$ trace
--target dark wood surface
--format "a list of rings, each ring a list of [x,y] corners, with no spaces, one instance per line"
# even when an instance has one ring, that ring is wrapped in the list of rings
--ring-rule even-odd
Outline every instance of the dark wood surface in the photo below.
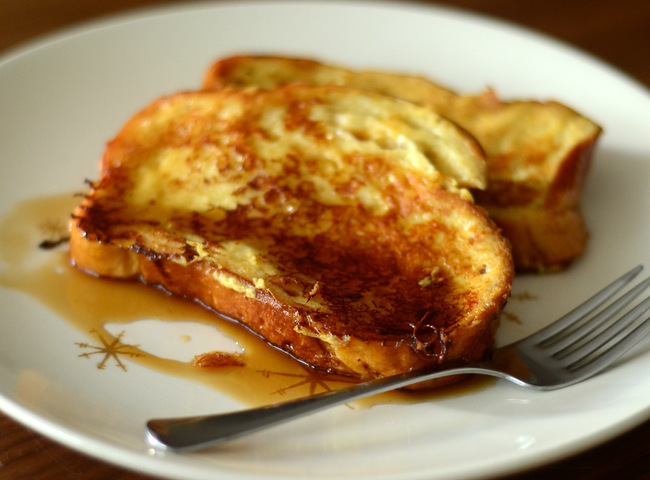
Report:
[[[598,57],[625,72],[646,86],[650,85],[650,0],[591,0],[587,2],[568,0],[448,0],[435,3],[484,13],[522,25],[564,41]],[[62,446],[26,428],[0,412],[0,479],[48,479],[142,480],[150,478],[91,458]],[[93,0],[0,0],[0,55],[14,47],[43,35],[86,20],[109,14],[154,5],[177,3],[171,0],[115,0],[104,2]],[[646,422],[628,433],[582,454],[542,468],[512,476],[509,480],[574,479],[650,479],[650,422]]]

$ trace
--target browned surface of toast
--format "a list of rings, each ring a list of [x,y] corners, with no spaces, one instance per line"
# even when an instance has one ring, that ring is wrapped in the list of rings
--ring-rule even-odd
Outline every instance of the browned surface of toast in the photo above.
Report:
[[[513,275],[512,257],[506,240],[480,207],[475,206],[465,190],[434,168],[429,156],[423,154],[427,132],[445,142],[439,155],[471,155],[475,148],[453,124],[414,104],[350,88],[296,86],[268,91],[227,89],[211,92],[187,92],[160,99],[133,117],[109,144],[101,162],[101,176],[71,219],[71,258],[78,267],[101,276],[140,279],[199,302],[236,319],[297,358],[321,369],[365,378],[388,375],[432,364],[483,358],[491,348],[500,313],[508,297]],[[416,145],[386,141],[399,138],[404,143],[409,136],[420,139]]]
[[[557,102],[520,101],[503,102],[491,90],[479,95],[461,95],[421,77],[370,71],[353,71],[307,59],[261,56],[235,56],[214,63],[206,74],[203,86],[207,89],[218,89],[226,86],[269,88],[298,83],[347,85],[378,92],[426,105],[462,126],[478,139],[486,153],[488,166],[488,189],[475,192],[477,202],[487,209],[494,221],[500,226],[511,243],[516,267],[521,271],[546,271],[564,268],[583,251],[587,243],[587,231],[580,209],[580,199],[585,176],[591,160],[593,148],[601,131],[599,126],[571,109]]]

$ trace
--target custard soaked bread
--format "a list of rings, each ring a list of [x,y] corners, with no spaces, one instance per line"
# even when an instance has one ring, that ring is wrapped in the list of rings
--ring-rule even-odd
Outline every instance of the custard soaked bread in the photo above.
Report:
[[[101,163],[101,176],[74,214],[71,223],[71,255],[76,266],[104,277],[137,278],[194,300],[235,319],[302,361],[324,370],[366,378],[388,375],[432,364],[483,358],[491,347],[499,316],[508,296],[513,276],[512,258],[506,241],[465,189],[434,166],[458,164],[462,175],[472,163],[479,172],[483,154],[471,136],[429,109],[382,95],[347,88],[294,86],[267,91],[227,89],[211,92],[180,93],[154,102],[130,120],[108,146]]]
[[[587,240],[587,231],[579,207],[582,188],[594,145],[601,131],[599,126],[565,106],[555,102],[542,103],[533,101],[503,102],[490,90],[479,96],[460,95],[420,77],[368,71],[352,71],[306,59],[240,56],[222,60],[212,65],[204,80],[204,89],[218,89],[226,86],[270,88],[297,83],[346,85],[378,92],[426,105],[468,130],[480,143],[486,152],[488,167],[488,185],[486,190],[475,192],[477,203],[484,206],[512,244],[514,260],[518,270],[548,271],[563,268],[584,250]]]

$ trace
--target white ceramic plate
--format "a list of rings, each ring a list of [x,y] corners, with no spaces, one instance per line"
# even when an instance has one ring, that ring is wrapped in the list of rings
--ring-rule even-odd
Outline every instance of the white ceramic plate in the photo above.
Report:
[[[592,237],[586,254],[568,271],[558,275],[516,278],[514,293],[535,292],[536,300],[512,302],[508,309],[527,321],[521,325],[506,321],[498,333],[501,344],[537,329],[616,275],[639,263],[649,264],[650,104],[649,92],[607,66],[564,45],[511,26],[461,12],[403,4],[323,2],[311,3],[222,3],[170,8],[110,19],[68,31],[14,52],[0,62],[0,214],[4,215],[20,200],[78,190],[84,178],[96,178],[96,165],[104,144],[130,115],[159,95],[198,86],[206,66],[214,59],[234,53],[259,52],[309,56],[345,65],[423,73],[458,90],[477,91],[489,84],[506,97],[552,98],[563,101],[598,121],[605,127],[585,192],[584,207]],[[193,454],[153,456],[142,438],[145,420],[153,415],[180,415],[224,411],[239,407],[236,402],[208,388],[149,370],[127,359],[128,375],[116,367],[100,371],[80,359],[70,346],[87,338],[31,298],[7,288],[0,292],[0,408],[19,421],[71,447],[113,463],[165,477],[194,478],[329,478],[382,479],[459,478],[501,474],[539,465],[593,446],[647,419],[650,412],[649,341],[642,343],[613,368],[585,383],[561,391],[542,393],[521,389],[504,382],[477,393],[413,405],[381,406],[359,410],[341,407],[233,442],[222,449]]]

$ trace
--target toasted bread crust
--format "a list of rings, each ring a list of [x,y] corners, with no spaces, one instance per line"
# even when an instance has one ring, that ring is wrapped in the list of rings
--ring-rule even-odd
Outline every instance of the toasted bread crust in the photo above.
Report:
[[[508,298],[514,270],[509,246],[494,224],[455,182],[437,172],[415,147],[401,149],[372,132],[391,131],[401,139],[417,119],[431,131],[443,131],[446,141],[460,135],[448,155],[469,154],[461,134],[417,105],[347,88],[294,86],[265,92],[228,89],[215,92],[186,92],[158,100],[131,119],[108,146],[101,164],[101,177],[75,212],[70,225],[72,260],[78,267],[102,276],[140,279],[196,301],[235,319],[302,361],[321,369],[366,378],[388,375],[432,364],[483,358],[491,347],[499,315]],[[375,117],[363,135],[346,115],[371,106]],[[408,118],[403,126],[397,119]]]
[[[496,223],[501,226],[512,244],[515,264],[519,271],[546,271],[564,268],[585,249],[587,236],[579,202],[586,172],[590,163],[594,146],[601,132],[600,127],[571,109],[556,102],[519,101],[503,102],[491,90],[479,95],[460,95],[422,77],[370,71],[353,71],[307,59],[266,56],[235,56],[215,62],[206,73],[202,86],[207,89],[219,89],[227,86],[269,88],[296,83],[348,85],[379,92],[428,106],[459,124],[477,138],[486,151],[488,168],[488,188],[475,192],[477,202],[486,208]],[[548,228],[552,215],[557,215],[563,227]]]
[[[353,335],[343,335],[345,342],[325,341],[301,331],[301,310],[281,305],[270,294],[253,299],[214,281],[209,266],[204,263],[182,266],[166,259],[157,259],[117,247],[119,254],[109,246],[93,244],[84,238],[81,231],[72,229],[72,254],[76,266],[93,274],[114,278],[136,278],[148,284],[160,286],[170,293],[195,301],[239,322],[298,360],[321,370],[362,378],[376,378],[425,367],[432,364],[477,361],[483,359],[491,348],[505,299],[508,280],[504,279],[500,288],[505,291],[501,300],[490,305],[472,325],[458,325],[438,333],[426,320],[400,335],[384,336],[373,334],[366,338]],[[456,381],[459,377],[451,376],[419,385],[429,387],[439,386]],[[103,271],[95,270],[98,264],[103,266]],[[124,266],[125,255],[130,256]]]
[[[476,200],[485,207],[491,217],[500,227],[506,237],[510,240],[514,261],[519,271],[551,272],[567,268],[584,250],[587,246],[589,236],[587,226],[580,208],[581,194],[591,162],[592,154],[595,147],[596,137],[590,137],[573,146],[573,150],[563,155],[562,163],[556,168],[554,176],[549,178],[550,182],[536,185],[533,181],[519,182],[509,180],[501,181],[493,180],[489,189],[475,193]]]

